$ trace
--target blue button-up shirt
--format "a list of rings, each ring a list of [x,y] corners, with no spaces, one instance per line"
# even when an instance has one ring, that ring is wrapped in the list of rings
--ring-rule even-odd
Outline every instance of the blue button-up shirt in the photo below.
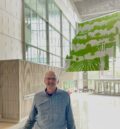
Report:
[[[71,107],[70,97],[68,93],[67,92],[60,89],[57,89],[55,93],[54,92],[52,96],[47,95],[45,91],[40,92],[35,95],[31,112],[27,121],[25,125],[24,129],[32,129],[33,125],[35,128],[36,129],[76,129],[74,122],[73,115]]]

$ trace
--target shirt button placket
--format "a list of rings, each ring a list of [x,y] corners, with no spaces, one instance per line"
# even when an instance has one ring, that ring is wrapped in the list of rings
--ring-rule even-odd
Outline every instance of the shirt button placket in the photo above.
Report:
[[[50,98],[50,110],[51,108],[50,112],[51,110],[50,115],[51,126],[52,125],[51,127],[53,127],[52,123],[53,125],[53,110],[52,99],[52,95]],[[49,129],[54,129],[52,128],[51,128]]]

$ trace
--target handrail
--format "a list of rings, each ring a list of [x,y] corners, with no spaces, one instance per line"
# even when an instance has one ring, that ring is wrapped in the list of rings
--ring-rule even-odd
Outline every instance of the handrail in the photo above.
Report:
[[[102,79],[98,80],[94,80],[94,85],[95,83],[94,89],[95,93],[104,94],[105,94],[120,95],[120,79]]]

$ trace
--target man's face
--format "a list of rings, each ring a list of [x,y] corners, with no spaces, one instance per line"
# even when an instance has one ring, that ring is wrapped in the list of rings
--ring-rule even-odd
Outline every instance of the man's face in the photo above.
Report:
[[[56,87],[56,86],[58,82],[57,78],[56,77],[53,73],[49,73],[45,76],[44,83],[45,83],[47,87]]]

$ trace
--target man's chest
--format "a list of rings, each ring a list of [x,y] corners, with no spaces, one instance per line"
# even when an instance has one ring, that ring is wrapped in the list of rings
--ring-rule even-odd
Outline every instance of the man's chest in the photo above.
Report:
[[[56,119],[63,118],[65,117],[65,113],[67,104],[66,103],[63,98],[55,97],[49,97],[51,98],[46,98],[44,99],[39,102],[38,103],[37,105],[38,117],[44,121],[49,120],[55,121]]]

